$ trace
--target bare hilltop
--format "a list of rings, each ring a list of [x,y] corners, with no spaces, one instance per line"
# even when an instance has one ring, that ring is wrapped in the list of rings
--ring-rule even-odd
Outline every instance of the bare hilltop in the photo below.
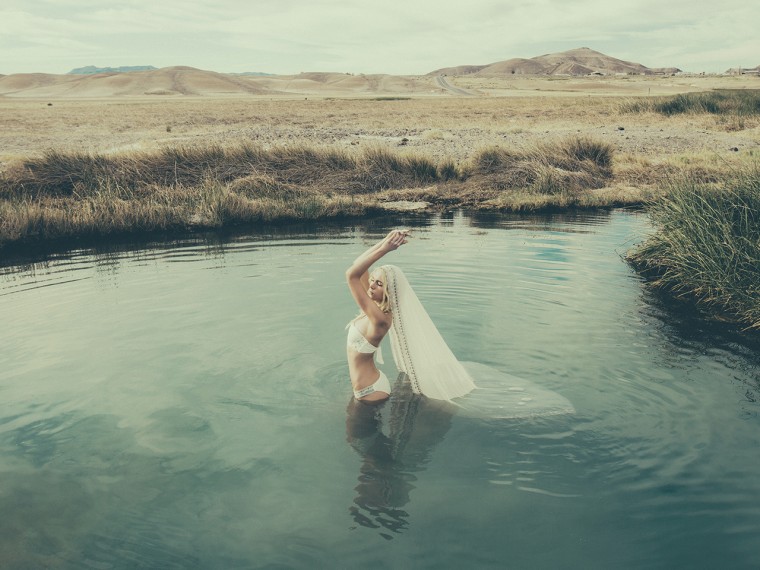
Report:
[[[463,65],[435,70],[428,75],[475,75],[486,76],[519,74],[520,75],[600,76],[615,75],[668,75],[682,72],[677,67],[659,68],[649,68],[641,64],[617,59],[586,47],[583,47],[563,52],[543,55],[532,58],[514,58],[485,65]]]

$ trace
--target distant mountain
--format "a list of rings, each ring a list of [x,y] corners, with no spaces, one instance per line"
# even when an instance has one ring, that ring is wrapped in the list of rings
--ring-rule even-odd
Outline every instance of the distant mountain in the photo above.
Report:
[[[107,67],[85,66],[86,67],[75,68],[68,72],[68,74],[79,75],[89,75],[103,73],[123,73],[139,71],[147,71],[156,70],[157,68],[153,66],[131,66]]]
[[[432,72],[427,75],[470,75],[487,76],[510,75],[561,75],[568,76],[613,75],[625,74],[640,75],[673,74],[681,71],[676,68],[648,68],[640,64],[617,59],[588,48],[584,47],[559,53],[549,54],[527,59],[521,58],[515,58],[486,65],[465,65],[440,69]]]

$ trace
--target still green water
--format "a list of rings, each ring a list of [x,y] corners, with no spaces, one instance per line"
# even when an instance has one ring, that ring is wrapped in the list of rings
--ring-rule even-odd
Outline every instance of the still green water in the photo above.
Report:
[[[138,568],[760,568],[760,402],[759,352],[736,339],[687,319],[651,296],[619,256],[648,231],[646,216],[616,212],[592,215],[537,217],[455,215],[354,226],[280,228],[264,234],[206,236],[97,251],[78,251],[0,269],[0,513],[0,568]],[[395,400],[378,409],[352,405],[345,356],[345,324],[357,313],[343,280],[344,268],[365,248],[398,224],[414,227],[414,240],[385,259],[402,267],[456,355],[532,381],[571,400],[576,414],[519,420],[467,417],[399,390]],[[384,345],[388,378],[396,378],[389,345]]]

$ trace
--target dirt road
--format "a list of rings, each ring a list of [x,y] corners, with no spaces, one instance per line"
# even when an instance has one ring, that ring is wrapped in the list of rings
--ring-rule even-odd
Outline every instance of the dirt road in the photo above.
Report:
[[[453,94],[467,96],[472,96],[475,94],[462,88],[456,87],[450,84],[444,76],[437,76],[436,81],[439,86]]]

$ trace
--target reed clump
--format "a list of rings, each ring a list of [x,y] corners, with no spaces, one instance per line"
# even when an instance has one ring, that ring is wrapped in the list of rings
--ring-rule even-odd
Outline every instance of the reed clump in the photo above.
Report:
[[[439,174],[438,165],[427,157],[407,154],[401,156],[383,147],[369,148],[357,155],[338,149],[325,149],[302,146],[285,146],[268,149],[246,144],[228,148],[218,146],[198,147],[168,147],[152,153],[136,153],[109,155],[75,152],[48,151],[39,157],[26,160],[6,174],[2,191],[16,193],[21,192],[32,197],[47,196],[68,196],[96,191],[105,184],[131,189],[149,186],[196,186],[209,178],[226,183],[250,176],[268,176],[281,184],[328,188],[338,192],[363,193],[392,187],[421,185],[451,176],[450,170],[444,167]]]
[[[657,232],[641,245],[628,253],[627,260],[636,270],[649,279],[652,286],[679,297],[691,300],[714,315],[735,321],[748,329],[760,329],[760,167],[754,165],[735,172],[730,179],[721,184],[708,184],[685,177],[672,184],[666,197],[650,204],[651,216]]]
[[[666,97],[657,97],[627,101],[621,105],[621,112],[638,113],[653,112],[668,116],[683,114],[702,114],[748,116],[755,116],[760,115],[760,90],[754,89],[726,89],[706,92],[689,93]]]

